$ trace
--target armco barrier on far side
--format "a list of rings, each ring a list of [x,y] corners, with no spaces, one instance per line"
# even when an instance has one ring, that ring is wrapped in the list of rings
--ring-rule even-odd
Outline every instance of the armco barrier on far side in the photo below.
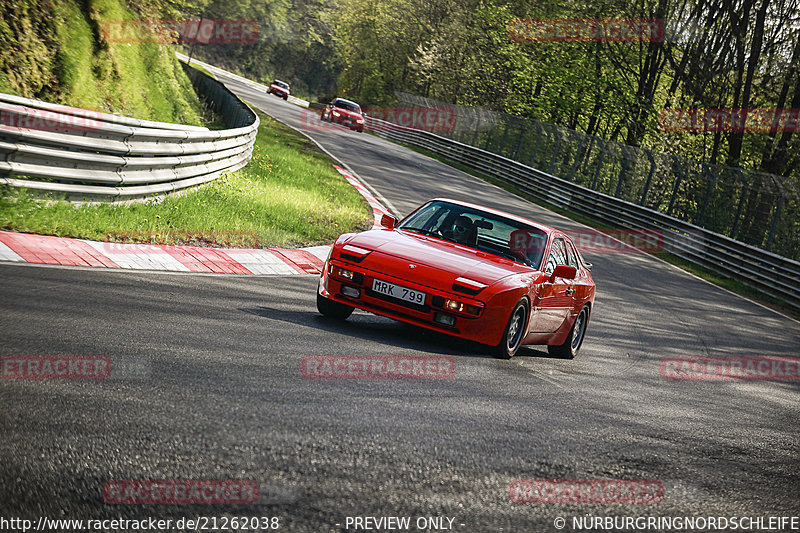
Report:
[[[142,120],[75,108],[0,93],[0,184],[49,193],[63,194],[74,201],[127,200],[172,192],[213,180],[225,172],[236,170],[248,164],[259,124],[257,115],[219,82],[199,71],[183,65],[197,91],[224,119],[228,129],[212,131],[207,128]]]
[[[800,263],[651,209],[577,184],[541,171],[511,159],[453,140],[428,132],[410,128],[368,117],[366,127],[386,138],[425,149],[517,187],[525,193],[565,209],[617,227],[658,233],[663,238],[663,250],[727,277],[734,278],[762,293],[783,301],[800,310]]]

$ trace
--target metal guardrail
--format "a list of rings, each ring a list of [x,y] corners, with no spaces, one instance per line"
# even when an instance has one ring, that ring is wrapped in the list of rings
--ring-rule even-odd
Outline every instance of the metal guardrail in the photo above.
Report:
[[[525,193],[554,205],[616,227],[659,231],[663,235],[664,250],[724,276],[736,279],[762,293],[783,301],[800,311],[800,263],[667,215],[655,210],[605,194],[546,173],[505,157],[424,131],[400,126],[367,116],[366,129],[386,138],[425,149],[487,175],[513,185]]]
[[[49,193],[62,194],[73,200],[127,200],[172,192],[213,180],[225,172],[236,170],[248,164],[259,124],[257,115],[219,82],[201,72],[184,66],[196,89],[216,111],[222,115],[229,129],[214,131],[199,127],[142,120],[74,108],[0,93],[0,184]]]

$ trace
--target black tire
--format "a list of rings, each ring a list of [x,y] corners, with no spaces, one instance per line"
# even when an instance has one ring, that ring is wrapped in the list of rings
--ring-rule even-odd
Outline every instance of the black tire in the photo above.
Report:
[[[526,299],[522,299],[517,303],[512,312],[503,333],[501,341],[495,346],[494,355],[498,358],[505,359],[509,359],[515,355],[521,344],[522,339],[524,335],[528,317],[528,304]]]
[[[584,307],[576,318],[570,331],[564,343],[560,345],[549,345],[548,350],[549,354],[555,356],[567,359],[574,359],[578,353],[583,341],[588,323],[588,308]]]
[[[353,307],[331,300],[317,293],[317,309],[322,315],[339,320],[345,320],[350,316],[354,309]]]
[[[282,98],[286,101],[288,101],[288,95],[287,95]]]

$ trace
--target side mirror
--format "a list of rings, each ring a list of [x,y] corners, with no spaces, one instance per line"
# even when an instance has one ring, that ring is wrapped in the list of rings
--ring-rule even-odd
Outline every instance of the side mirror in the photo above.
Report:
[[[568,280],[573,280],[577,275],[577,268],[572,266],[564,265],[559,265],[555,267],[554,271],[550,277],[549,280],[550,283],[554,282],[556,278],[562,278]]]
[[[380,224],[385,228],[390,230],[394,229],[397,222],[397,219],[391,215],[387,214],[383,214],[381,218]]]

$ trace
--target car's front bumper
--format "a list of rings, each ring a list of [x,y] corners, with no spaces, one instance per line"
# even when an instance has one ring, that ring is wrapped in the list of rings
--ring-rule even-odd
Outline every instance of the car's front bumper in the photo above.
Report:
[[[504,306],[485,305],[483,301],[460,294],[422,285],[413,281],[367,270],[356,264],[336,259],[332,259],[325,263],[319,284],[319,294],[334,301],[407,323],[481,343],[493,345],[498,344],[511,311]],[[414,304],[380,294],[372,289],[374,278],[426,293],[424,305]],[[464,303],[481,307],[482,311],[476,316],[445,309],[440,302],[447,299],[456,300]],[[333,267],[339,266],[358,274],[354,280],[341,278],[331,273]],[[360,291],[358,297],[344,295],[342,290],[346,286]],[[454,323],[450,325],[441,322],[442,314],[454,318]]]
[[[363,131],[364,123],[358,123],[355,119],[348,117],[345,115],[341,115],[337,117],[333,116],[334,120],[339,124],[347,127],[354,130]]]

